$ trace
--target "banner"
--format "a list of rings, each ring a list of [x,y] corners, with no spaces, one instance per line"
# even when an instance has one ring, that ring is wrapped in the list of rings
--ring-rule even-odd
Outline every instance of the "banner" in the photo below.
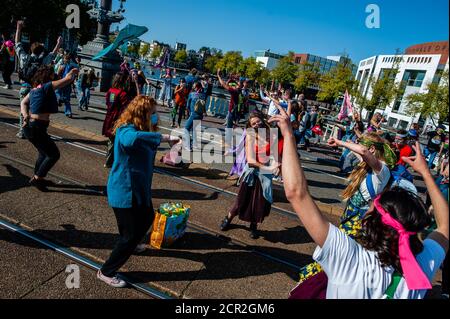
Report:
[[[346,90],[340,112],[339,111],[338,119],[339,121],[349,116],[349,115],[353,114],[353,106],[350,100],[350,97],[348,93],[348,90]]]

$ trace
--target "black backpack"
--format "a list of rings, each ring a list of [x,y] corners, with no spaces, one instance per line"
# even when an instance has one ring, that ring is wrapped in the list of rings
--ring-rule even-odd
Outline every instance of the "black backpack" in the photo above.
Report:
[[[24,65],[19,71],[18,76],[19,74],[19,79],[27,83],[31,84],[32,79],[36,72],[43,63],[43,57],[31,56],[28,58]]]

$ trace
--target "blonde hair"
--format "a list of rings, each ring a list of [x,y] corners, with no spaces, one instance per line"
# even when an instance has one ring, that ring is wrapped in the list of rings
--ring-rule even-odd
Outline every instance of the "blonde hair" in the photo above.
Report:
[[[124,125],[133,124],[137,130],[141,131],[154,132],[158,131],[158,125],[151,125],[151,116],[156,110],[156,103],[154,99],[147,96],[139,95],[131,101],[120,117],[115,124],[113,131],[115,136],[117,130]]]
[[[366,177],[371,168],[366,162],[360,162],[357,167],[353,170],[348,179],[349,183],[345,190],[343,192],[341,197],[345,200],[349,200],[356,192]],[[387,141],[375,133],[367,133],[361,138],[371,142],[378,143],[387,143]],[[384,155],[384,151],[383,147],[377,147],[375,144],[375,152],[374,156],[381,161],[385,161]]]

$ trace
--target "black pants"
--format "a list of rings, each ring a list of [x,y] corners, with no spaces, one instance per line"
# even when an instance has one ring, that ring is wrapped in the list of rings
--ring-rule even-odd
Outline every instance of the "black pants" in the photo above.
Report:
[[[133,253],[138,244],[140,243],[152,225],[154,218],[154,212],[153,207],[137,207],[133,202],[133,207],[125,209],[117,208],[113,208],[116,218],[118,226],[120,237],[109,258],[101,268],[101,272],[108,277],[113,277],[120,268],[126,263]]]
[[[50,123],[46,121],[32,120],[24,129],[25,136],[35,147],[38,150],[39,154],[38,158],[35,164],[35,168],[34,172],[37,177],[45,178],[50,170],[56,163],[60,158],[60,153],[55,143],[47,133],[47,129]]]
[[[8,63],[4,65],[3,68],[2,74],[3,80],[7,85],[12,85],[11,76],[14,70],[14,64]]]
[[[448,274],[449,271],[448,266],[449,266],[448,261],[448,254],[447,254],[443,264],[442,273],[442,293],[445,294],[449,294],[449,284],[448,279],[449,281]]]

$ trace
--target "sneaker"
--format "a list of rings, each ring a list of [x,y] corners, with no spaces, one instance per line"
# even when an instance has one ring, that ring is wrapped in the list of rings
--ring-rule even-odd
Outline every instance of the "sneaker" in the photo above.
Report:
[[[1,88],[5,89],[10,90],[12,89],[12,86],[10,85],[6,85]]]
[[[26,139],[26,138],[23,132],[20,132],[16,134],[16,137],[20,139]]]
[[[136,254],[140,254],[146,251],[147,249],[147,248],[146,244],[140,244],[135,248],[134,253]]]
[[[223,221],[222,221],[220,225],[220,229],[223,231],[227,231],[228,230],[231,223],[231,222],[228,218],[228,216],[226,216]]]
[[[118,278],[117,275],[113,277],[108,277],[102,274],[101,270],[100,269],[97,273],[97,278],[109,285],[115,288],[123,288],[127,286],[127,283],[123,280]]]

